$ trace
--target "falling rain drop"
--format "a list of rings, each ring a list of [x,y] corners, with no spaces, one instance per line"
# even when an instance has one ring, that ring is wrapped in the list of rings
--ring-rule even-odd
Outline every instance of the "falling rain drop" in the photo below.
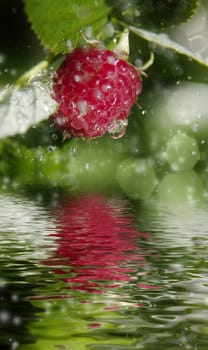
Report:
[[[76,157],[77,153],[77,149],[75,147],[71,147],[70,150],[70,154],[72,157]]]
[[[57,140],[58,136],[55,132],[54,134],[53,132],[52,137],[53,140]]]
[[[135,65],[137,68],[141,68],[143,64],[143,61],[141,59],[137,58],[135,61]]]
[[[49,145],[47,149],[49,151],[47,152],[52,152],[56,150],[56,146],[50,145]]]
[[[5,63],[6,59],[6,56],[2,53],[0,53],[0,64],[1,64]]]
[[[194,122],[191,127],[191,128],[194,132],[198,132],[198,123],[196,122]]]

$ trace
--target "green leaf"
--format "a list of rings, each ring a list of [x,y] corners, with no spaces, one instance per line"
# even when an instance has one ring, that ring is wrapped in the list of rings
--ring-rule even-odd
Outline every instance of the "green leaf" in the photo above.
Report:
[[[208,67],[208,59],[201,56],[200,53],[196,53],[190,50],[174,41],[174,40],[170,39],[168,35],[163,33],[159,33],[159,34],[133,26],[129,26],[129,30],[138,36],[148,41],[153,45],[158,45],[163,47],[174,51],[178,53],[186,56],[190,59],[195,61],[204,66]]]
[[[195,12],[199,5],[199,0],[133,0],[129,3],[125,0],[121,0],[117,1],[107,0],[107,1],[113,8],[114,15],[119,18],[128,23],[153,30],[161,29],[166,28],[170,26],[179,24],[188,20]]]
[[[1,126],[0,131],[0,138],[11,136],[24,133],[31,127],[43,120],[47,119],[51,114],[55,112],[57,104],[51,97],[50,91],[46,85],[40,81],[31,81],[22,86],[11,86],[7,87],[2,91],[0,93],[0,122]]]
[[[81,41],[83,41],[82,32],[88,31],[92,32],[93,37],[100,33],[100,32],[107,20],[107,16],[109,12],[109,8],[105,5],[104,0],[59,0],[25,0],[25,9],[34,30],[40,39],[42,44],[56,54],[61,53],[67,53]]]

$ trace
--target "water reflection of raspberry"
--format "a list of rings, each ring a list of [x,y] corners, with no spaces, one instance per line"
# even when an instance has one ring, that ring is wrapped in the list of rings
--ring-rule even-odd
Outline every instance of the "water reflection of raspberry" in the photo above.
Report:
[[[70,198],[60,205],[55,214],[58,219],[56,236],[57,240],[57,248],[52,258],[46,262],[50,265],[57,263],[56,273],[62,274],[63,280],[71,284],[69,288],[99,292],[100,287],[111,288],[116,287],[125,282],[129,282],[134,271],[135,265],[144,264],[144,258],[137,246],[137,241],[142,235],[133,225],[131,216],[127,214],[123,206],[123,202],[119,200],[111,200],[99,195],[87,195],[80,198]],[[59,263],[63,266],[70,266],[70,270],[58,268]]]

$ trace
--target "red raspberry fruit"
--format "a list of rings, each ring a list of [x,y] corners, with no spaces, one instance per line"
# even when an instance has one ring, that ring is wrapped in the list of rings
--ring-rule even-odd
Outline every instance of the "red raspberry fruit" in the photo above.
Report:
[[[59,109],[53,117],[54,122],[59,128],[72,136],[90,138],[100,137],[107,132],[113,133],[119,131],[120,127],[124,132],[128,122],[128,117],[132,107],[142,89],[142,82],[137,71],[132,65],[125,61],[118,58],[114,52],[101,48],[89,46],[83,46],[83,47],[75,49],[73,53],[69,54],[58,70],[53,78],[53,87],[54,97],[59,105]]]

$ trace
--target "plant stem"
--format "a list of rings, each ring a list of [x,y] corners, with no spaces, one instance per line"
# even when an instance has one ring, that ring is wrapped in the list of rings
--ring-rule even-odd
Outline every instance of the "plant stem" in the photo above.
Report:
[[[33,67],[28,71],[21,76],[16,82],[16,85],[20,87],[25,84],[25,82],[32,78],[34,76],[41,73],[43,71],[48,69],[49,64],[48,60],[43,60]]]

